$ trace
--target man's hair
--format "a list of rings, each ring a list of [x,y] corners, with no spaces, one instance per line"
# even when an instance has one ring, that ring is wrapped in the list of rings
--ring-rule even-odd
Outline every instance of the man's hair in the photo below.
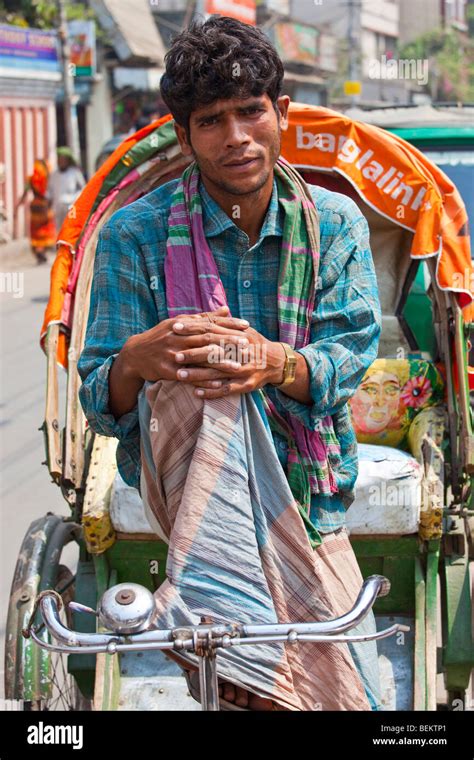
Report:
[[[284,71],[282,62],[276,50],[261,30],[229,17],[212,16],[205,21],[195,21],[175,38],[165,57],[165,73],[161,80],[161,95],[176,122],[185,128],[189,137],[189,120],[192,112],[219,99],[244,98],[268,94],[276,111],[276,102],[281,93]]]

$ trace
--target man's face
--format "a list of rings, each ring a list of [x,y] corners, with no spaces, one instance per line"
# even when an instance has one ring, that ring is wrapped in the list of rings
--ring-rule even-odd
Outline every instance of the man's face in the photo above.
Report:
[[[286,130],[288,126],[287,112],[290,100],[286,95],[277,99],[277,113],[268,95],[217,100],[192,112],[189,127],[190,133],[189,142],[184,127],[176,124],[176,131],[183,154],[193,156],[196,160],[202,175],[214,186],[225,193],[233,195],[243,195],[256,192],[265,185],[280,154],[281,144],[281,129]]]

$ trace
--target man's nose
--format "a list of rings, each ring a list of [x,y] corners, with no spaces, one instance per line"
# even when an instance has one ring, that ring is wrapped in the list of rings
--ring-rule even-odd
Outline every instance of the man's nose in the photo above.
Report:
[[[240,119],[231,117],[227,120],[226,127],[226,132],[225,137],[226,147],[237,147],[251,140],[245,130],[245,128]]]

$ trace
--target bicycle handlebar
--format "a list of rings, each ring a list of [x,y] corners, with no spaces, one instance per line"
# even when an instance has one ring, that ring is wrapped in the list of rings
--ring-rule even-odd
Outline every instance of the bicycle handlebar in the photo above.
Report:
[[[167,649],[194,651],[207,653],[220,647],[277,642],[330,642],[334,643],[368,641],[387,637],[401,631],[410,631],[408,626],[397,624],[373,634],[354,634],[350,636],[341,635],[358,624],[367,616],[377,597],[388,595],[390,588],[389,580],[379,575],[373,575],[365,580],[353,608],[342,616],[324,622],[304,623],[264,624],[252,625],[238,623],[185,626],[165,630],[153,629],[124,635],[116,632],[106,633],[82,633],[70,629],[62,623],[59,614],[61,598],[54,590],[45,590],[37,600],[46,628],[58,644],[52,644],[39,637],[39,631],[32,627],[34,610],[28,628],[22,632],[25,637],[31,636],[39,646],[50,651],[91,654]],[[114,593],[115,586],[106,593]]]

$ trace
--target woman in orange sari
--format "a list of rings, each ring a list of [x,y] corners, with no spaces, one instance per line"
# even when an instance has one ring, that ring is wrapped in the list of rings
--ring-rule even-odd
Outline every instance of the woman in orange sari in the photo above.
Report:
[[[30,190],[34,193],[29,205],[30,213],[30,241],[32,252],[36,257],[38,265],[47,261],[46,252],[49,248],[54,248],[56,240],[56,230],[51,198],[48,192],[49,170],[46,160],[38,159],[34,162],[33,174],[28,177],[24,191],[15,208],[15,216],[20,205],[24,203]]]

